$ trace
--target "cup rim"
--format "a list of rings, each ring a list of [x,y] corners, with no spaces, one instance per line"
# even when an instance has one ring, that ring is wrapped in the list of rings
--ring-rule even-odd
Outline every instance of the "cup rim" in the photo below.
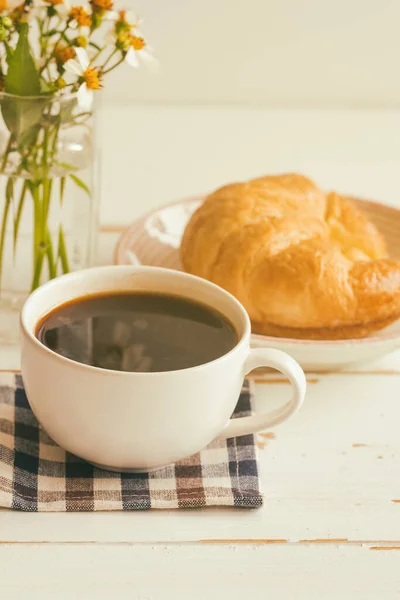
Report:
[[[184,374],[205,369],[210,366],[228,359],[232,354],[237,352],[249,343],[251,328],[249,316],[241,303],[231,294],[220,286],[202,278],[188,273],[156,266],[109,265],[84,269],[65,274],[47,282],[31,293],[25,301],[20,314],[20,327],[23,334],[43,355],[57,362],[100,375],[127,377],[166,376],[175,375],[180,373]],[[116,270],[123,272],[161,272],[185,279],[190,279],[198,285],[212,289],[229,300],[241,314],[244,327],[243,331],[238,340],[234,347],[217,359],[195,366],[177,370],[148,372],[119,371],[114,369],[107,369],[79,362],[58,354],[44,345],[35,335],[34,330],[39,319],[35,319],[35,325],[32,329],[27,322],[27,314],[34,299],[41,296],[69,279],[81,278],[86,273],[100,272],[111,273]]]

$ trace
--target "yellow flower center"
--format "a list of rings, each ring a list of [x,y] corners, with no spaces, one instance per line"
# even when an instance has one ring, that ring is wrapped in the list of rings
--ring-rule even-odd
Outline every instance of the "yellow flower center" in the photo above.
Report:
[[[101,10],[112,10],[114,4],[113,0],[91,0],[91,4],[95,7]]]
[[[68,61],[69,60],[74,58],[76,53],[74,48],[73,47],[61,46],[57,46],[55,50],[55,57],[58,63],[64,63]]]
[[[24,2],[15,7],[10,14],[11,19],[16,22],[22,22],[24,18],[26,11],[26,7]]]
[[[142,49],[146,46],[145,42],[143,38],[132,35],[129,38],[129,42],[132,47],[137,51],[143,50]]]
[[[94,68],[88,67],[83,74],[83,78],[86,83],[88,89],[97,90],[101,88],[101,84],[99,79],[99,75],[98,71]]]
[[[83,7],[79,6],[73,6],[70,11],[69,15],[71,19],[76,21],[79,26],[83,27],[85,26],[90,27],[92,22],[90,14]]]

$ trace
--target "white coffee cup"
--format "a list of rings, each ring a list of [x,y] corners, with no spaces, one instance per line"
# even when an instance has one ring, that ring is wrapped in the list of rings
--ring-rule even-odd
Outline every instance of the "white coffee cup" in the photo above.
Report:
[[[245,309],[232,295],[206,280],[180,272],[153,267],[111,266],[89,269],[62,276],[40,287],[26,301],[21,314],[22,342],[22,374],[29,402],[38,420],[51,437],[62,447],[96,465],[110,470],[139,472],[156,469],[184,458],[200,450],[219,435],[227,438],[251,433],[277,425],[297,411],[305,397],[306,381],[303,371],[293,359],[284,353],[273,349],[250,349],[250,321]],[[217,310],[230,320],[238,332],[239,341],[233,349],[217,360],[188,369],[158,373],[113,371],[85,365],[60,356],[43,345],[35,336],[37,324],[49,312],[66,302],[91,294],[133,290],[175,294],[201,302]],[[230,419],[240,394],[244,376],[258,366],[275,368],[287,376],[293,387],[291,400],[281,408],[247,417]]]

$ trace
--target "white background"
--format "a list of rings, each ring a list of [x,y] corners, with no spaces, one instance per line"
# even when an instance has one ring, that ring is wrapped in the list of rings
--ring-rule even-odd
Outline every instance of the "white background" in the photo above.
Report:
[[[101,150],[103,156],[100,188],[101,222],[125,225],[153,208],[182,197],[207,192],[228,182],[267,174],[293,170],[306,174],[324,188],[396,204],[400,197],[400,178],[393,177],[400,154],[400,125],[398,109],[400,96],[400,0],[121,0],[116,6],[128,6],[144,18],[143,29],[159,60],[159,70],[119,68],[106,80],[103,97],[102,136],[110,146]]]
[[[314,107],[393,108],[398,106],[400,95],[400,72],[399,67],[400,45],[400,0],[124,0],[121,4],[134,8],[144,19],[144,30],[160,61],[159,73],[155,76],[144,71],[134,72],[126,68],[118,70],[106,86],[106,96],[115,100],[136,100],[155,103],[226,104],[252,104],[276,107]]]

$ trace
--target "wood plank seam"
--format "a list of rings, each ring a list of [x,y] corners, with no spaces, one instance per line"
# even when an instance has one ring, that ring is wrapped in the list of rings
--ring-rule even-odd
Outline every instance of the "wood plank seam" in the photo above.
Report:
[[[225,539],[212,538],[208,539],[171,541],[166,540],[162,541],[158,540],[146,541],[105,541],[81,540],[73,541],[51,540],[27,541],[18,541],[8,540],[0,541],[0,546],[18,545],[22,546],[57,545],[67,546],[82,545],[93,546],[97,545],[102,546],[158,546],[205,545],[248,545],[252,546],[267,545],[276,545],[299,546],[322,545],[327,546],[331,545],[338,546],[365,546],[372,550],[400,550],[400,540],[361,540],[342,538],[328,538],[304,539],[295,541],[291,541],[287,539],[259,538],[241,538]]]

